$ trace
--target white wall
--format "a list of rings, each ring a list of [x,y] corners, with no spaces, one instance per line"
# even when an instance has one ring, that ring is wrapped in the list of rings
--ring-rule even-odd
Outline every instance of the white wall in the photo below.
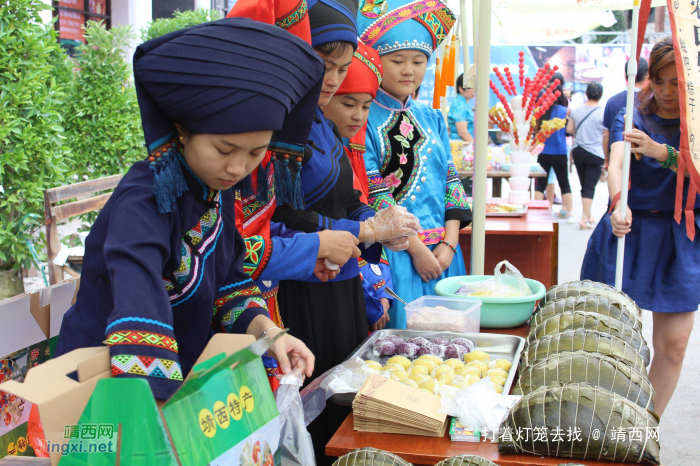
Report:
[[[195,9],[202,8],[207,9],[211,9],[211,0],[195,0],[194,3],[194,7]]]
[[[132,47],[127,50],[127,59],[131,61],[135,47],[140,43],[140,32],[142,28],[145,28],[152,19],[152,0],[112,0],[111,4],[112,10],[112,26],[131,25],[137,37]]]

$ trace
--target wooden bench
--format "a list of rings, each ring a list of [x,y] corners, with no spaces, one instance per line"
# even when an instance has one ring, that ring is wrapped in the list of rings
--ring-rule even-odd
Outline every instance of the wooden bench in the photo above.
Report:
[[[58,235],[57,222],[94,211],[102,208],[111,196],[111,192],[120,182],[122,175],[115,175],[107,177],[44,190],[45,206],[45,219],[49,276],[50,284],[55,284],[63,279],[64,271],[77,276],[69,267],[56,265],[53,261],[61,249],[61,245]],[[82,262],[82,257],[69,256],[69,262]],[[77,200],[59,205],[57,203],[77,198]]]

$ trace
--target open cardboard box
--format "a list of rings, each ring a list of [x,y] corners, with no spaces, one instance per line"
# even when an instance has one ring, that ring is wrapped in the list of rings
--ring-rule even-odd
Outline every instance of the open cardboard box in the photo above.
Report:
[[[178,431],[174,437],[181,439],[192,437],[203,450],[207,450],[207,442],[216,440],[205,437],[199,429],[197,418],[201,411],[196,402],[202,403],[205,397],[216,397],[215,388],[227,387],[227,376],[236,375],[234,369],[249,364],[257,386],[249,384],[256,393],[256,403],[268,410],[265,419],[267,423],[271,418],[270,401],[277,413],[269,386],[261,387],[259,382],[266,379],[261,359],[250,357],[231,363],[240,354],[250,352],[242,351],[256,340],[249,335],[217,334],[210,341],[197,362],[207,367],[190,373],[180,390],[159,411],[146,380],[133,378],[111,378],[109,347],[84,348],[76,350],[31,369],[23,383],[12,381],[2,384],[2,390],[18,396],[36,404],[53,466],[57,465],[63,456],[60,450],[53,451],[50,446],[76,443],[66,436],[68,426],[84,425],[86,421],[106,420],[115,424],[114,444],[104,451],[100,450],[101,456],[91,455],[88,464],[119,464],[123,466],[137,463],[120,453],[119,447],[131,442],[130,437],[142,437],[143,456],[156,455],[149,461],[143,462],[145,458],[141,457],[137,464],[193,465],[189,451],[182,450],[186,458],[181,462],[176,453],[177,442],[173,442],[165,419],[177,420],[175,427]],[[76,457],[71,454],[60,464],[71,464]],[[202,385],[218,379],[219,385]],[[220,435],[217,442],[225,444],[226,439]],[[189,422],[194,409],[195,423]],[[183,431],[183,421],[191,431]],[[234,429],[218,431],[230,434]]]

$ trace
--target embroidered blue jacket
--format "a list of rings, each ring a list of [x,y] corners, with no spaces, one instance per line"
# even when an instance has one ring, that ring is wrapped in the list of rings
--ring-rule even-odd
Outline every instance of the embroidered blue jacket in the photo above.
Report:
[[[341,138],[332,122],[325,117],[319,108],[317,110],[302,163],[301,176],[304,193],[305,210],[295,209],[289,204],[278,206],[273,217],[273,221],[282,223],[289,229],[310,233],[321,231],[326,229],[347,231],[358,237],[360,229],[360,222],[374,216],[375,211],[360,200],[361,193],[353,189],[353,174],[351,165],[344,150]],[[340,270],[335,281],[345,280],[359,276],[358,262],[350,259]],[[378,242],[368,248],[360,247],[363,258],[372,263],[379,263],[382,247]],[[313,274],[307,281],[319,281]]]
[[[255,316],[269,314],[258,287],[243,271],[245,247],[235,225],[233,190],[212,191],[190,172],[183,158],[179,156],[188,189],[177,201],[177,211],[160,214],[152,187],[154,175],[146,161],[135,163],[119,184],[98,217],[87,239],[81,284],[76,303],[65,315],[59,337],[56,356],[82,347],[99,346],[106,342],[110,347],[113,377],[146,377],[156,398],[167,399],[179,386],[203,350],[213,332],[244,333]]]

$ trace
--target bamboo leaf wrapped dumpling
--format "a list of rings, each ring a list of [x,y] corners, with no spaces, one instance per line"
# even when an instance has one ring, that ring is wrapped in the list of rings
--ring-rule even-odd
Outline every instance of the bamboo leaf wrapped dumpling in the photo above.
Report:
[[[646,374],[635,371],[626,364],[611,357],[596,353],[579,351],[558,353],[552,355],[529,366],[521,368],[518,380],[512,391],[512,395],[526,395],[542,386],[546,386],[553,382],[568,383],[588,383],[605,388],[634,402],[643,408],[654,411],[654,400],[655,392]]]
[[[502,424],[499,453],[525,453],[566,458],[616,461],[660,465],[658,433],[658,416],[623,397],[600,387],[585,383],[569,384],[555,383],[542,387],[524,396],[515,404]]]
[[[540,307],[542,307],[551,301],[571,297],[594,295],[606,297],[618,302],[630,311],[634,315],[641,319],[641,309],[636,304],[628,295],[613,287],[605,284],[588,280],[582,281],[573,281],[553,286],[548,290],[545,296],[540,302]]]
[[[546,335],[551,335],[568,330],[583,328],[607,333],[619,337],[627,342],[642,355],[645,361],[649,361],[650,357],[650,351],[644,338],[637,330],[617,319],[605,315],[592,312],[576,311],[568,311],[560,314],[553,315],[545,320],[536,327],[530,331],[527,339],[528,345]]]
[[[498,466],[497,464],[489,460],[479,456],[473,455],[460,455],[458,456],[449,458],[442,461],[434,466]]]
[[[595,295],[587,295],[589,296],[571,297],[549,302],[534,313],[530,321],[530,329],[532,330],[549,317],[566,312],[576,311],[591,312],[615,318],[641,332],[642,322],[634,313],[629,311],[625,306],[618,302],[609,298]]]
[[[583,329],[577,329],[546,336],[534,342],[523,351],[521,366],[531,365],[538,361],[548,358],[552,354],[568,351],[582,351],[607,355],[624,362],[630,366],[636,371],[646,373],[646,366],[648,362],[631,346],[622,339],[606,333]]]
[[[412,464],[393,454],[388,452],[370,447],[364,447],[353,451],[339,458],[333,464],[333,466],[412,466]]]

